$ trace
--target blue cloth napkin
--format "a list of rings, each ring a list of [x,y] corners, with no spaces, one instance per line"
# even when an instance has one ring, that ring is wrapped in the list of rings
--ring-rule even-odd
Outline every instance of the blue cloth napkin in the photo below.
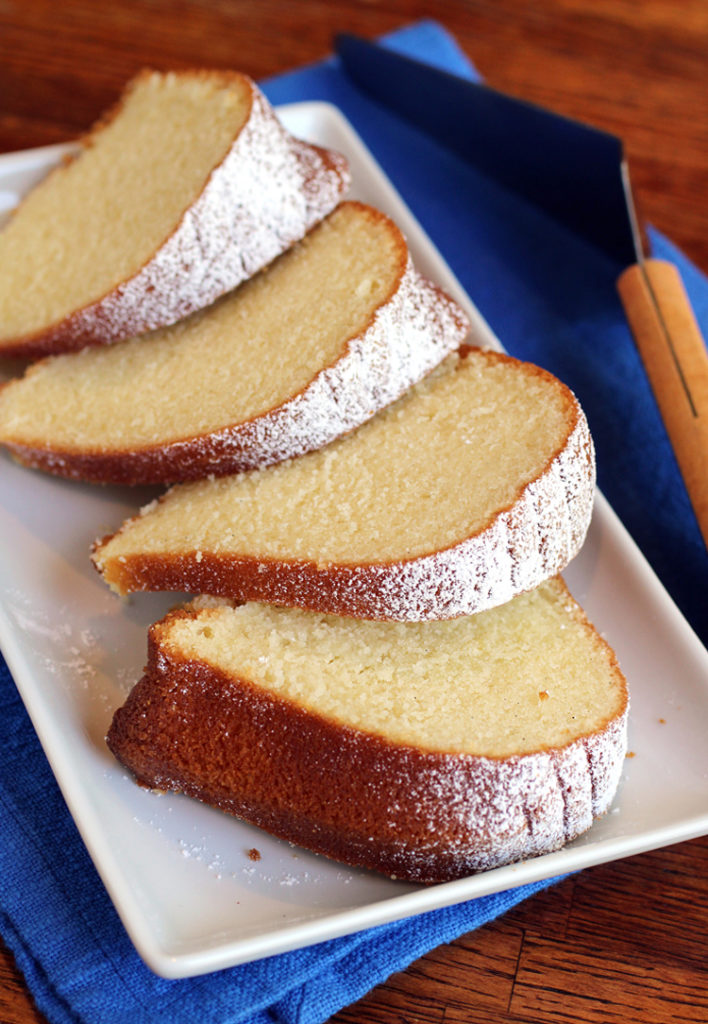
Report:
[[[705,602],[708,558],[614,290],[617,267],[494,185],[356,91],[333,59],[268,81],[264,87],[273,103],[320,99],[339,105],[384,167],[510,353],[542,364],[572,385],[586,409],[597,444],[601,487],[704,642],[708,639]],[[12,950],[40,1009],[52,1024],[238,1024],[317,1024],[423,953],[493,919],[547,883],[512,890],[298,951],[193,979],[169,981],[156,977],[138,958],[83,847],[6,668],[0,664],[0,932]],[[424,22],[392,34],[388,44],[463,75],[474,73],[453,39],[436,23]],[[668,241],[653,232],[655,253],[677,261],[705,332],[708,327],[708,282]]]

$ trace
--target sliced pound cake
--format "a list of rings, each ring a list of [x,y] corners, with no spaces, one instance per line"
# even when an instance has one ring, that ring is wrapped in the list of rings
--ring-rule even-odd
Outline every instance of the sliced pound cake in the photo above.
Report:
[[[555,850],[587,829],[608,808],[618,785],[626,749],[627,689],[614,655],[557,578],[497,609],[451,621],[414,624],[365,622],[254,604],[235,607],[212,600],[172,613],[151,628],[147,671],[113,719],[107,741],[114,754],[144,786],[184,792],[302,846],[344,862],[419,882],[441,882]]]
[[[446,618],[475,612],[504,602],[559,572],[579,550],[589,525],[594,493],[594,453],[584,413],[568,388],[542,369],[494,352],[464,348],[401,399],[355,431],[323,449],[262,470],[176,486],[124,524],[116,534],[95,544],[92,559],[106,580],[118,593],[142,590],[172,590],[302,607],[322,612],[373,619],[414,620]]]
[[[21,462],[69,477],[118,483],[172,482],[234,472],[270,464],[319,447],[355,427],[394,400],[462,343],[470,326],[459,307],[414,271],[402,233],[385,215],[362,203],[345,202],[268,268],[213,305],[170,327],[115,345],[52,357],[33,365],[22,379],[10,382],[0,392],[0,439]]]
[[[54,171],[24,199],[0,237],[0,355],[31,357],[113,341],[171,323],[216,299],[272,260],[335,207],[349,183],[345,158],[294,139],[282,126],[254,83],[238,73],[197,71],[173,73],[143,72],[128,86],[120,102],[85,139],[76,157]]]

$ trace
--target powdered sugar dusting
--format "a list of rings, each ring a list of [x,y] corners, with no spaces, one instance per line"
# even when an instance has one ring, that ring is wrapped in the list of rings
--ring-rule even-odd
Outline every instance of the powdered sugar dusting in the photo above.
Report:
[[[354,428],[399,397],[414,383],[420,380],[446,356],[458,348],[469,330],[469,323],[459,307],[415,271],[409,256],[407,268],[394,295],[376,310],[373,320],[362,334],[351,340],[344,356],[333,365],[323,370],[301,394],[271,417],[262,417],[253,424],[253,441],[247,444],[258,453],[251,465],[267,465],[323,446],[343,433]]]
[[[564,445],[551,457],[544,470],[522,488],[512,506],[490,513],[489,525],[447,548],[397,562],[321,565],[308,561],[268,559],[255,556],[208,551],[198,536],[193,540],[201,555],[199,563],[189,545],[154,556],[142,554],[139,550],[116,557],[110,552],[112,537],[96,545],[93,556],[97,568],[119,592],[144,589],[180,590],[299,607],[334,614],[382,620],[413,621],[450,618],[496,607],[562,571],[583,545],[592,514],[595,482],[595,456],[587,421],[579,404],[568,391],[575,415]],[[132,522],[128,519],[117,536],[129,534]]]
[[[444,858],[458,865],[460,873],[485,870],[555,851],[590,828],[593,819],[606,812],[618,786],[626,751],[628,713],[627,708],[603,730],[575,741],[563,748],[501,760],[446,756],[433,761],[420,775],[415,813],[427,819],[431,839],[428,850],[412,843],[400,851],[410,870],[413,864],[416,875],[424,879],[441,855],[440,836],[444,836]],[[593,792],[592,778],[602,778],[602,794]]]
[[[610,651],[606,649],[608,681],[606,710],[598,712],[596,732],[570,735],[567,744],[503,757],[437,752],[389,740],[382,734],[363,731],[274,696],[253,682],[246,684],[213,666],[186,656],[163,629],[157,628],[146,675],[114,720],[108,744],[118,757],[149,785],[181,790],[284,838],[348,864],[368,867],[412,881],[442,881],[555,851],[588,829],[596,817],[606,812],[620,782],[627,744],[626,686]],[[178,714],[181,728],[165,742],[165,724]],[[323,790],[337,793],[337,801],[323,800]]]
[[[140,483],[181,481],[260,468],[317,449],[358,426],[399,397],[460,346],[469,330],[469,322],[460,307],[416,271],[408,254],[406,267],[392,286],[392,292],[373,312],[371,320],[359,334],[343,340],[342,353],[333,363],[318,370],[308,385],[281,405],[241,422],[182,440],[159,442],[133,450],[118,448],[111,452],[64,451],[52,445],[41,448],[5,442],[21,462],[56,474],[105,482]],[[388,226],[399,239],[398,229],[389,221]],[[373,211],[368,207],[361,207],[364,218]]]
[[[305,235],[307,231],[333,209],[350,184],[348,165],[342,156],[296,140],[283,128],[260,90],[251,82],[253,99],[251,113],[224,160],[213,171],[201,195],[185,213],[180,224],[147,264],[112,292],[37,336],[3,349],[8,352],[57,352],[116,341],[174,322],[207,305],[248,278]]]
[[[585,416],[578,405],[578,419],[567,443],[551,462],[543,474],[528,484],[513,507],[497,515],[486,529],[448,549],[410,561],[378,566],[341,567],[342,584],[336,600],[339,613],[361,614],[360,607],[365,604],[368,617],[406,621],[449,618],[469,614],[500,605],[561,571],[580,549],[585,538],[592,514],[595,480],[594,450]]]
[[[268,466],[321,447],[358,426],[405,393],[409,387],[420,380],[463,342],[470,324],[458,306],[415,271],[409,256],[407,267],[393,295],[375,311],[371,321],[362,333],[350,339],[342,356],[319,372],[304,390],[279,407],[242,424],[164,447],[162,454],[180,479]]]

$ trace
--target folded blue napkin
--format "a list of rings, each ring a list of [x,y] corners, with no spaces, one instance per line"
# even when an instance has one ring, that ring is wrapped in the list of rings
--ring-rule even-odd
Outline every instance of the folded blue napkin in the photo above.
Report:
[[[333,59],[265,82],[265,91],[274,103],[322,99],[338,105],[373,151],[509,352],[539,363],[568,382],[586,409],[596,441],[601,487],[696,631],[708,641],[705,599],[708,559],[669,445],[614,290],[618,267],[479,175],[469,167],[356,91]],[[169,981],[156,977],[138,958],[83,847],[5,666],[0,667],[0,932],[13,952],[39,1007],[51,1024],[238,1024],[318,1024],[426,951],[490,921],[549,882],[512,890],[298,951],[193,979]],[[474,73],[452,38],[434,22],[424,22],[390,35],[388,45],[461,74]],[[705,333],[708,326],[708,282],[668,241],[653,232],[655,253],[678,262]]]

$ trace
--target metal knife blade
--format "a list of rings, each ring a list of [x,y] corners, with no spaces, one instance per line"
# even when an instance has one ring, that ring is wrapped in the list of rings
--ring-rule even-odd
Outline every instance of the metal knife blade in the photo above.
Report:
[[[613,135],[507,95],[478,82],[466,79],[346,33],[335,39],[335,48],[347,73],[362,90],[491,177],[533,203],[625,265],[640,258],[643,249],[628,183],[628,174],[621,141]]]
[[[618,281],[618,290],[693,505],[704,541],[708,546],[708,352],[679,275],[674,265],[648,257],[639,228],[622,141],[613,135],[419,61],[348,33],[335,38],[335,49],[346,72],[363,91],[508,188],[513,189],[626,267]]]

